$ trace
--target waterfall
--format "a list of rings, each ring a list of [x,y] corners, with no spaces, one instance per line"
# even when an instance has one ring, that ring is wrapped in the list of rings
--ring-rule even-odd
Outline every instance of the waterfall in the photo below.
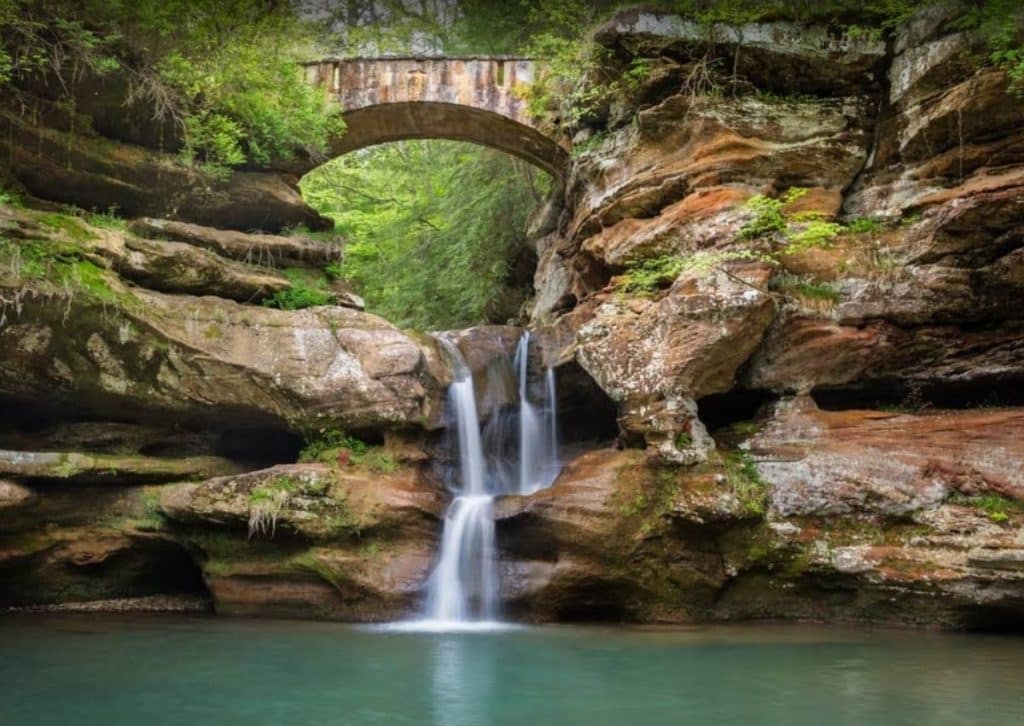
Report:
[[[529,494],[551,486],[560,468],[558,460],[556,422],[555,380],[553,368],[546,368],[542,401],[537,405],[531,402],[529,394],[529,352],[530,334],[527,330],[520,339],[514,359],[519,390],[519,480],[515,492]]]
[[[506,493],[529,494],[551,485],[559,472],[555,376],[552,368],[545,370],[540,401],[531,401],[529,381],[529,332],[521,337],[511,365],[515,372],[518,395],[517,406],[496,411],[482,432],[476,405],[474,378],[460,351],[448,340],[437,338],[454,365],[454,380],[448,388],[448,404],[458,443],[458,481],[448,482],[455,496],[446,514],[438,562],[428,582],[427,617],[429,622],[438,624],[485,623],[495,620],[498,614],[498,581],[493,502],[496,495]]]

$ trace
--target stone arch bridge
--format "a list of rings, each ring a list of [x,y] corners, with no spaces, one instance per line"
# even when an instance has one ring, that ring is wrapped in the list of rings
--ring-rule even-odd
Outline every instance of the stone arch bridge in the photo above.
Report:
[[[523,93],[535,80],[538,68],[532,59],[510,57],[390,57],[382,58],[330,59],[305,64],[307,82],[326,87],[334,100],[344,108],[347,132],[331,144],[331,155],[339,155],[380,143],[410,139],[439,138],[473,142],[518,156],[548,171],[558,178],[562,176],[568,157],[566,149],[527,114]]]

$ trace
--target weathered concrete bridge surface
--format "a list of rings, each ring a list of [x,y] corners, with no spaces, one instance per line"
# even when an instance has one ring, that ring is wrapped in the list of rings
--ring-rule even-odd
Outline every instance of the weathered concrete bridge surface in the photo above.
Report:
[[[343,106],[348,131],[332,144],[331,153],[338,155],[380,143],[409,139],[441,138],[473,142],[516,155],[560,177],[566,165],[568,153],[553,137],[544,133],[527,113],[523,93],[534,82],[538,68],[531,59],[507,57],[398,57],[390,58],[330,59],[306,64],[306,77],[309,82],[326,86],[334,99]]]

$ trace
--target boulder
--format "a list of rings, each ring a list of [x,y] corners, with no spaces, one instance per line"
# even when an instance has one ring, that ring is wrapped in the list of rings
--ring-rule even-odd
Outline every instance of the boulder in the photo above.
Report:
[[[257,302],[291,286],[291,281],[281,276],[223,258],[211,252],[183,243],[142,239],[117,229],[100,228],[69,215],[56,227],[58,217],[3,206],[0,210],[0,229],[10,238],[57,247],[66,255],[88,260],[102,267],[112,267],[125,279],[153,290],[194,295],[212,295],[242,301]]]
[[[1024,607],[1024,572],[1020,565],[1020,526],[1024,519],[1024,505],[1010,501],[996,517],[975,495],[950,499],[949,493],[995,491],[1006,474],[1021,479],[1015,439],[1003,459],[992,460],[985,454],[1016,437],[1021,411],[936,413],[917,417],[876,412],[808,412],[807,405],[789,401],[749,443],[756,465],[746,455],[721,446],[721,458],[696,467],[666,469],[637,451],[591,451],[569,462],[552,488],[527,496],[502,497],[496,505],[498,542],[502,553],[502,592],[512,613],[535,620],[632,620],[675,623],[758,618],[817,619],[953,627],[990,627],[1018,622]],[[959,443],[960,426],[978,426]]]
[[[202,483],[164,487],[161,496],[162,512],[185,530],[180,536],[196,554],[211,593],[216,613],[232,615],[325,618],[365,621],[386,620],[411,616],[416,610],[436,552],[445,499],[439,487],[425,479],[422,470],[405,464],[390,472],[375,471],[363,465],[298,464],[279,466],[238,476],[216,478]]]
[[[174,414],[179,422],[216,420],[221,428],[282,427],[299,432],[331,427],[360,431],[399,427],[436,426],[440,412],[440,380],[451,374],[433,347],[421,346],[380,318],[346,308],[324,307],[292,312],[244,305],[221,299],[169,295],[125,286],[111,274],[85,270],[85,280],[66,289],[63,283],[35,280],[24,286],[18,278],[0,279],[0,296],[16,303],[0,331],[0,393],[8,398],[83,411],[95,417],[132,417],[140,421]]]
[[[771,271],[759,264],[729,264],[712,270],[683,272],[660,299],[613,294],[594,299],[593,317],[577,330],[576,360],[619,407],[621,427],[628,433],[638,434],[670,461],[693,462],[704,459],[711,442],[696,416],[695,399],[734,387],[737,371],[757,348],[764,333],[775,316],[775,303],[765,287]]]

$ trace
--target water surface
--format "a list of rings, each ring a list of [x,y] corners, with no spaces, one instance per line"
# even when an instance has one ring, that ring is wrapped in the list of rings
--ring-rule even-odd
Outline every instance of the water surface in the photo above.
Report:
[[[48,724],[160,726],[193,725],[477,724],[630,724],[738,724],[763,726],[1014,725],[1024,724],[1024,640],[989,636],[946,635],[898,631],[766,626],[654,629],[546,627],[452,633],[394,631],[337,624],[172,617],[19,616],[0,618],[0,724],[14,726]]]

